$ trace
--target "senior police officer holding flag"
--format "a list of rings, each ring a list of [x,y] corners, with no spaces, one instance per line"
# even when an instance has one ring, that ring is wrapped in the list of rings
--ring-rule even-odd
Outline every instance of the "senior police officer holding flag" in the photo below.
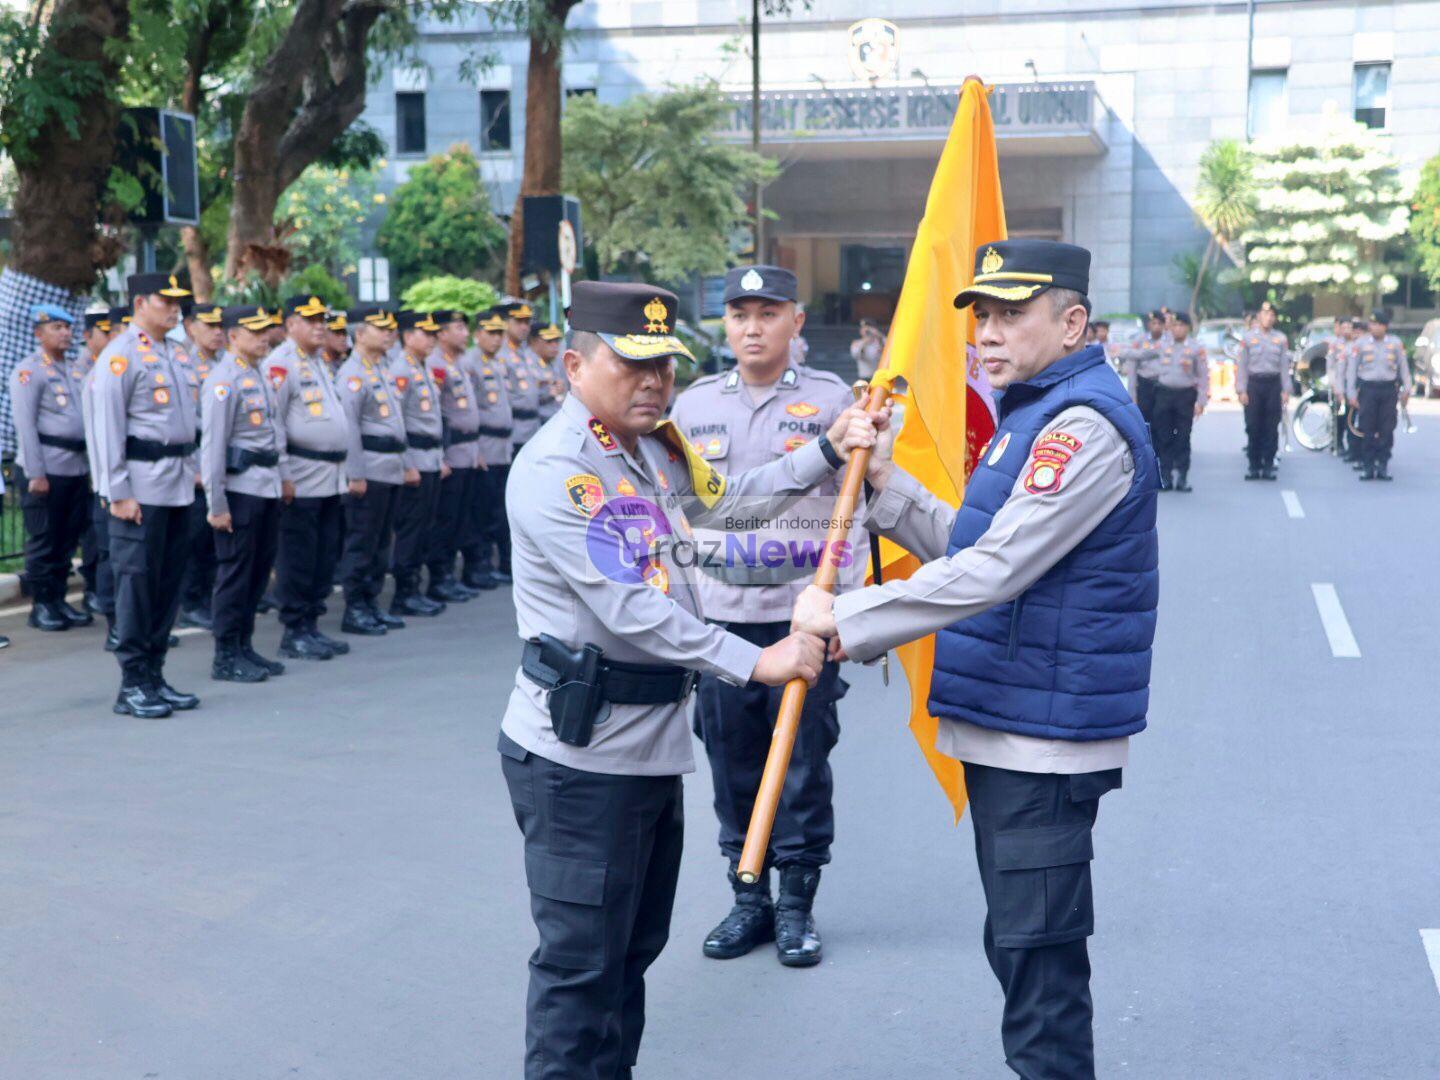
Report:
[[[577,283],[569,319],[574,336],[563,357],[571,387],[558,412],[516,457],[507,491],[513,543],[514,595],[524,658],[503,720],[499,748],[516,818],[524,837],[527,881],[540,942],[530,961],[525,1077],[627,1078],[636,1060],[644,1021],[644,973],[665,945],[678,873],[683,829],[680,775],[694,769],[685,706],[700,671],[740,685],[752,681],[777,686],[799,676],[813,683],[824,663],[820,639],[801,632],[763,647],[704,621],[694,590],[665,539],[730,512],[778,508],[832,475],[853,447],[874,443],[873,421],[858,409],[847,410],[822,436],[760,468],[727,479],[701,458],[671,424],[660,422],[674,382],[673,359],[689,353],[673,332],[676,296],[649,284]]]
[[[929,712],[941,720],[937,749],[963,763],[987,912],[984,951],[1005,995],[1001,1037],[1010,1067],[1028,1080],[1077,1080],[1094,1076],[1090,969],[1086,940],[1093,932],[1092,831],[1101,795],[1120,786],[1130,736],[1145,728],[1158,588],[1157,499],[1159,472],[1143,419],[1098,345],[1084,346],[1090,254],[1082,248],[1048,241],[1016,240],[986,245],[976,252],[976,278],[955,303],[975,306],[975,344],[992,386],[1001,391],[998,428],[971,477],[959,511],[934,497],[889,460],[889,437],[882,436],[867,473],[878,494],[864,522],[926,561],[910,578],[834,596],[812,586],[797,601],[793,628],[837,640],[831,650],[865,662],[902,643],[937,633]]]

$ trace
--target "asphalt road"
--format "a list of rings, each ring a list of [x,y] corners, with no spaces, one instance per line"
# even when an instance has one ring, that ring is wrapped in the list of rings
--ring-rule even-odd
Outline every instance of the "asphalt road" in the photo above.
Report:
[[[172,683],[204,694],[201,710],[170,721],[138,722],[109,714],[117,673],[95,630],[41,637],[11,614],[0,625],[16,642],[0,655],[0,1077],[33,1080],[193,1080],[501,1078],[519,1076],[526,958],[533,944],[519,845],[493,746],[518,651],[508,596],[501,592],[379,641],[358,640],[350,658],[303,666],[259,688],[209,682],[209,639],[189,634],[168,667]],[[1091,940],[1101,1076],[1255,1078],[1440,1076],[1440,994],[1419,931],[1440,926],[1440,733],[1431,674],[1436,658],[1433,538],[1440,526],[1440,409],[1417,408],[1418,435],[1400,435],[1394,485],[1361,484],[1336,460],[1299,451],[1285,456],[1279,484],[1242,483],[1239,414],[1217,411],[1198,424],[1194,494],[1162,496],[1163,594],[1150,729],[1135,740],[1124,789],[1104,798],[1097,829],[1098,934]],[[982,910],[968,821],[955,828],[904,727],[906,689],[854,670],[836,758],[839,840],[817,904],[828,956],[819,969],[787,971],[766,950],[727,964],[704,960],[698,943],[728,905],[704,769],[686,782],[689,837],[671,943],[649,979],[650,1020],[638,1075],[662,1079],[1008,1077],[997,1038],[1000,996],[980,949]],[[1315,600],[1313,586],[1331,584],[1361,656],[1336,658]],[[271,617],[258,637],[272,649],[279,634]]]

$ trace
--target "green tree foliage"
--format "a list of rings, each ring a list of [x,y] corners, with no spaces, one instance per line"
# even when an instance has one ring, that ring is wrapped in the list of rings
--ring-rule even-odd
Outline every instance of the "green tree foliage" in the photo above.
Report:
[[[404,291],[401,300],[403,308],[416,311],[459,310],[471,316],[496,304],[500,298],[496,289],[487,282],[449,275],[421,279]]]
[[[320,263],[313,263],[287,278],[281,285],[281,298],[300,294],[317,296],[333,309],[345,309],[353,306],[353,301],[344,284],[333,276]]]
[[[374,172],[369,170],[312,166],[282,196],[276,213],[282,224],[279,231],[293,258],[292,268],[297,269],[313,265],[322,267],[333,276],[342,277],[355,273],[358,267],[360,230],[376,204]]]
[[[50,33],[46,25],[28,14],[3,5],[0,9],[0,136],[0,149],[22,167],[35,163],[35,142],[40,132],[53,125],[60,125],[72,138],[79,138],[79,118],[88,101],[111,94],[98,64],[61,56],[45,47]]]
[[[741,191],[778,175],[775,163],[715,136],[729,107],[714,84],[702,84],[652,96],[636,96],[613,106],[584,95],[568,102],[563,124],[565,190],[581,198],[587,243],[596,251],[601,271],[640,274],[662,280],[677,280],[695,273],[717,274],[733,261],[729,238],[749,220]]]
[[[1420,272],[1426,275],[1432,289],[1440,290],[1440,154],[1426,162],[1422,168],[1412,204],[1409,228],[1415,254]]]
[[[1228,250],[1230,245],[1253,220],[1255,211],[1254,161],[1248,149],[1232,138],[1213,142],[1200,157],[1194,206],[1197,215],[1210,236],[1202,257],[1177,256],[1177,268],[1184,283],[1191,288],[1190,314],[1197,319],[1217,309],[1219,275],[1211,268],[1214,257]]]
[[[488,193],[482,183],[478,163],[470,147],[460,144],[412,169],[408,179],[390,195],[388,212],[377,236],[377,247],[390,261],[392,274],[402,292],[421,278],[441,275],[470,276],[483,272],[506,241],[505,231],[491,210]]]
[[[1282,135],[1255,143],[1256,214],[1242,238],[1247,248],[1247,276],[1253,284],[1267,286],[1283,300],[1333,292],[1361,303],[1372,303],[1397,287],[1395,241],[1407,231],[1409,211],[1397,163],[1380,134],[1332,113],[1313,129],[1296,126]]]

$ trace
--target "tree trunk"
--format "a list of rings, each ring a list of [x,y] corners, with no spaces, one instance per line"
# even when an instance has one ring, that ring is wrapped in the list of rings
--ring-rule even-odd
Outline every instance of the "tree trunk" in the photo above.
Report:
[[[40,133],[35,146],[36,160],[15,166],[20,181],[14,202],[13,269],[77,293],[92,287],[98,270],[113,265],[121,250],[119,240],[99,233],[101,205],[115,152],[119,102],[108,95],[96,94],[82,105],[77,118],[77,132],[74,138],[57,122]],[[94,64],[107,85],[118,78],[118,62],[104,51],[108,42],[126,38],[129,32],[128,0],[60,0],[51,18],[49,39],[37,64],[36,78],[46,78],[47,57]]]
[[[523,199],[528,196],[561,194],[562,171],[561,117],[563,96],[561,82],[564,24],[569,12],[580,0],[544,0],[543,9],[532,14],[525,110],[525,145],[522,178],[511,219],[505,282],[506,292],[519,296],[524,236]]]
[[[290,26],[257,75],[246,102],[235,140],[233,199],[229,224],[225,276],[233,281],[250,268],[275,285],[288,263],[288,254],[275,236],[274,215],[280,197],[308,166],[316,162],[363,111],[366,85],[368,34],[389,5],[388,0],[299,0]]]
[[[209,62],[210,50],[215,28],[213,24],[208,23],[199,28],[186,59],[186,72],[182,88],[181,110],[198,118],[204,102],[202,79]],[[199,229],[193,226],[183,226],[179,231],[190,277],[192,291],[197,303],[206,304],[212,300],[214,283],[210,267],[211,254]]]
[[[1199,317],[1197,312],[1198,300],[1205,278],[1206,272],[1217,244],[1217,237],[1212,233],[1198,268],[1190,300],[1189,309],[1190,318],[1194,321],[1198,321]]]

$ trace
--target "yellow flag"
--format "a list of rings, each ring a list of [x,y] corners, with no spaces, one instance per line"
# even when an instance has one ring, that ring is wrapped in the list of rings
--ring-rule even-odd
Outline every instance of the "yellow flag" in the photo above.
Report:
[[[1006,235],[993,123],[986,88],[973,76],[963,84],[954,120],[935,172],[887,342],[885,360],[877,377],[903,377],[908,387],[901,397],[905,419],[895,445],[895,463],[938,497],[958,507],[967,478],[996,427],[987,382],[973,351],[973,309],[956,310],[953,298],[973,281],[973,252],[981,244],[1004,239]],[[935,649],[934,635],[897,648],[912,691],[910,729],[959,819],[966,800],[962,767],[935,749],[938,721],[927,712]],[[885,580],[905,579],[918,568],[918,560],[898,546],[884,540],[881,561]]]

